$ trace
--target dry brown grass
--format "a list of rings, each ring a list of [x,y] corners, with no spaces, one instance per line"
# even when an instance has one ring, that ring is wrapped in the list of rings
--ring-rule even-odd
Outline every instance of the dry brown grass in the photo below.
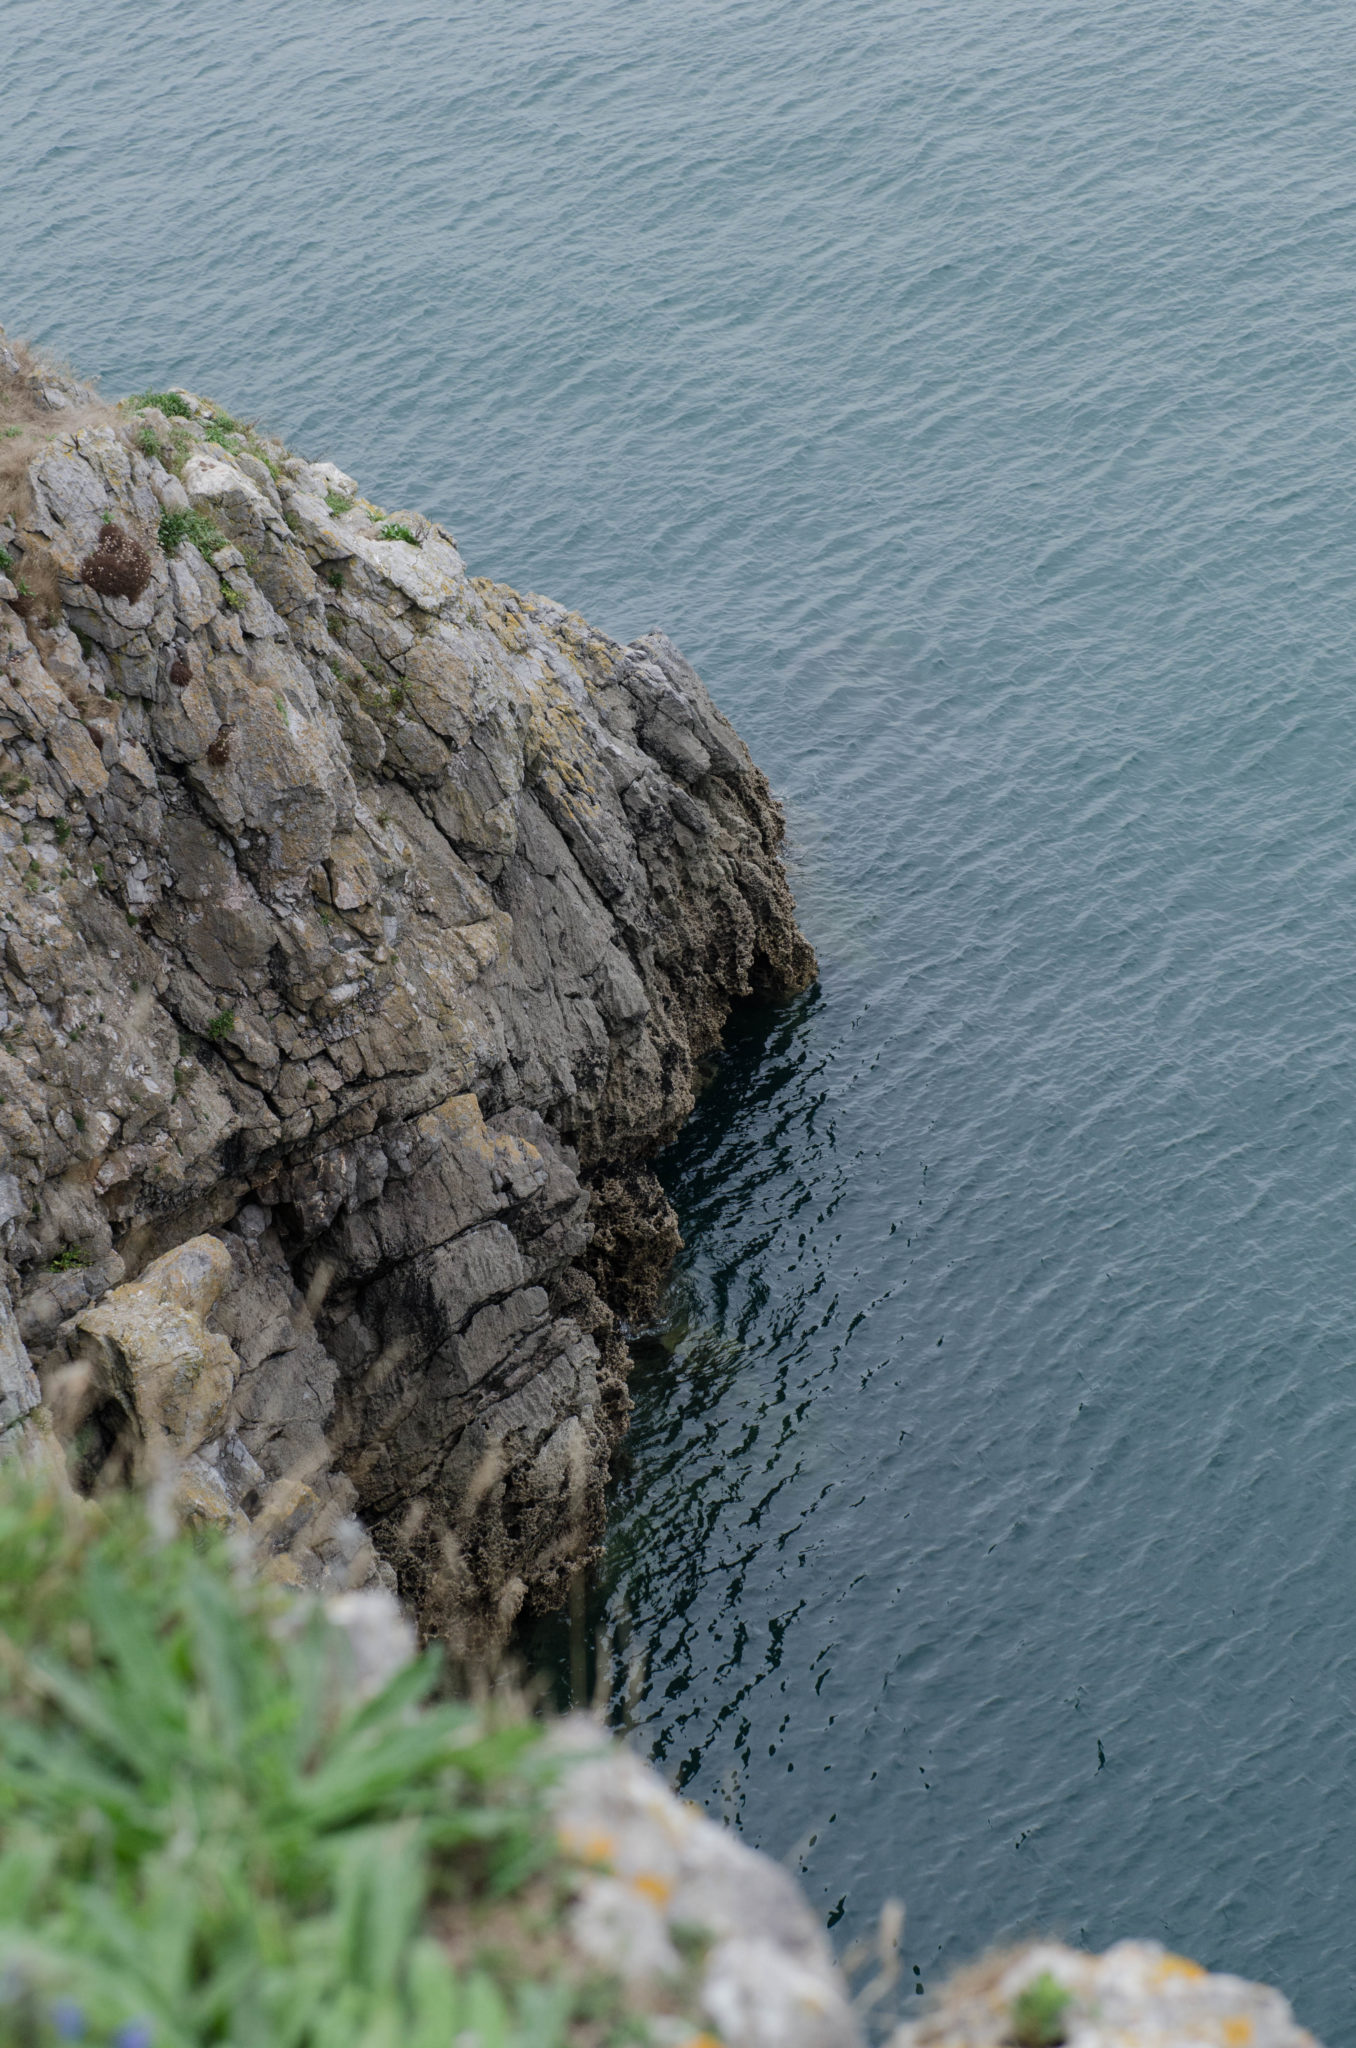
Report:
[[[144,547],[116,523],[106,523],[96,546],[81,564],[81,581],[101,595],[123,597],[133,602],[141,596],[151,576],[151,560]]]
[[[67,368],[0,332],[0,347],[18,362],[17,376],[0,355],[0,523],[9,517],[22,529],[32,509],[28,488],[28,467],[45,446],[60,436],[94,424],[119,424],[119,416],[112,406],[98,398],[87,385],[74,387],[87,395],[83,399],[64,389],[68,402],[64,408],[52,408],[42,396],[43,387],[64,388],[76,382]],[[37,594],[35,575],[26,569],[27,580]],[[55,577],[53,573],[50,597],[55,601]]]
[[[5,335],[0,328],[0,525],[11,520],[22,533],[34,511],[28,477],[31,464],[54,440],[91,425],[120,423],[115,409],[98,398],[88,385],[78,384],[68,367]],[[46,550],[35,537],[28,542],[14,573],[21,593],[16,608],[23,617],[55,623],[60,615],[59,573]],[[69,402],[63,407],[53,408],[42,395],[44,387],[60,389]]]
[[[12,608],[23,618],[39,620],[54,627],[59,621],[61,604],[58,571],[48,551],[39,544],[29,544],[14,572],[14,579],[20,593]],[[0,502],[0,515],[4,506]]]

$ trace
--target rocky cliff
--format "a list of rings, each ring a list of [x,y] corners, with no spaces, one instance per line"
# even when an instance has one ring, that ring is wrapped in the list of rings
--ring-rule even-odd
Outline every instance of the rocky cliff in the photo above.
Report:
[[[108,405],[0,338],[0,921],[5,949],[0,1034],[0,1204],[9,1298],[0,1299],[0,1427],[34,1445],[56,1436],[83,1489],[140,1474],[174,1487],[181,1515],[255,1527],[283,1577],[332,1585],[391,1575],[431,1628],[501,1632],[524,1603],[555,1603],[600,1535],[605,1469],[628,1415],[622,1316],[644,1316],[678,1240],[670,1209],[643,1161],[688,1115],[697,1067],[740,998],[790,994],[814,974],[781,867],[782,818],[761,774],[687,662],[661,633],[622,647],[561,606],[467,574],[450,534],[417,512],[383,513],[333,464],[307,462],[186,391]]]

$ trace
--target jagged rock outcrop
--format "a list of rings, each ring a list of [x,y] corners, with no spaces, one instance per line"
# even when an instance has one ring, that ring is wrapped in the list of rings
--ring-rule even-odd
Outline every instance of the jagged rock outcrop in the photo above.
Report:
[[[896,2028],[889,2048],[1022,2048],[1166,2048],[1316,2048],[1313,2036],[1297,2024],[1287,1999],[1277,1989],[1224,1973],[1214,1973],[1152,1941],[1121,1941],[1099,1955],[1075,1950],[1056,1942],[1035,1942],[982,1959],[947,1982],[921,2020]]]
[[[741,996],[793,992],[813,975],[780,864],[781,815],[744,747],[679,652],[659,633],[622,647],[561,606],[467,575],[450,535],[420,514],[384,515],[333,465],[306,463],[184,392],[111,409],[0,340],[0,423],[14,422],[0,474],[0,1141],[0,1216],[15,1314],[0,1308],[0,1428],[14,1433],[38,1401],[35,1365],[84,1485],[135,1467],[167,1432],[163,1371],[151,1365],[174,1257],[207,1259],[216,1296],[176,1308],[204,1360],[211,1397],[175,1411],[193,1513],[266,1524],[281,1572],[330,1583],[377,1573],[357,1515],[429,1625],[502,1630],[524,1600],[556,1601],[599,1536],[606,1462],[626,1419],[626,1355],[613,1307],[644,1314],[677,1235],[643,1159],[676,1131],[693,1103],[694,1072]]]
[[[623,1746],[602,1741],[601,1731],[577,1716],[555,1731],[554,1746],[566,1763],[553,1794],[559,1844],[575,1869],[567,1927],[573,1944],[592,1967],[618,1977],[642,2009],[669,2011],[669,2030],[687,2007],[730,2048],[859,2048],[862,2037],[825,1934],[790,1873],[672,1792],[657,1774]]]

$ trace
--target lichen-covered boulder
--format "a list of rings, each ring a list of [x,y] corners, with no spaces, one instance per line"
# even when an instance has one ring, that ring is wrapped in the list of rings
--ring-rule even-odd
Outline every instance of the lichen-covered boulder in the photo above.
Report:
[[[1060,2041],[1070,2048],[1316,2048],[1313,2037],[1296,2023],[1287,1999],[1276,1989],[1229,1975],[1213,1973],[1151,1941],[1123,1941],[1097,1955],[1053,1943],[1034,1943],[988,1958],[959,1974],[943,1988],[923,2018],[896,2029],[890,2048],[1008,2048],[1039,2033],[1048,2042]]]
[[[672,1793],[657,1775],[628,1751],[605,1741],[597,1727],[579,1718],[557,1732],[557,1746],[571,1761],[561,1774],[554,1802],[558,1840],[579,1871],[569,1925],[573,1941],[594,1966],[620,1976],[647,2005],[663,2007],[666,1989],[677,2010],[683,1993],[729,2048],[854,2048],[860,2035],[823,1931],[790,1874]]]

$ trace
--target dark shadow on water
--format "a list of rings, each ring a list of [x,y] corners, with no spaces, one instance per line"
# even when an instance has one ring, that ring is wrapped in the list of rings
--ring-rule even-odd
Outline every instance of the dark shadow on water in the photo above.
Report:
[[[625,1614],[617,1613],[617,1596],[648,1543],[664,1540],[637,1511],[645,1475],[639,1466],[667,1435],[666,1421],[680,1431],[690,1410],[713,1407],[737,1373],[742,1347],[718,1327],[701,1326],[687,1278],[705,1216],[721,1194],[713,1168],[733,1123],[753,1110],[764,1112],[793,1081],[802,1063],[810,1022],[825,1000],[817,983],[788,1002],[745,1002],[731,1014],[722,1045],[706,1066],[696,1106],[681,1133],[652,1163],[676,1211],[684,1243],[664,1298],[662,1320],[653,1330],[631,1334],[633,1426],[615,1455],[608,1495],[608,1529],[604,1557],[586,1573],[582,1601],[549,1615],[532,1617],[517,1627],[511,1653],[540,1690],[543,1703],[560,1711],[599,1702],[600,1652],[612,1725],[624,1728],[644,1682],[644,1645],[631,1641]]]

